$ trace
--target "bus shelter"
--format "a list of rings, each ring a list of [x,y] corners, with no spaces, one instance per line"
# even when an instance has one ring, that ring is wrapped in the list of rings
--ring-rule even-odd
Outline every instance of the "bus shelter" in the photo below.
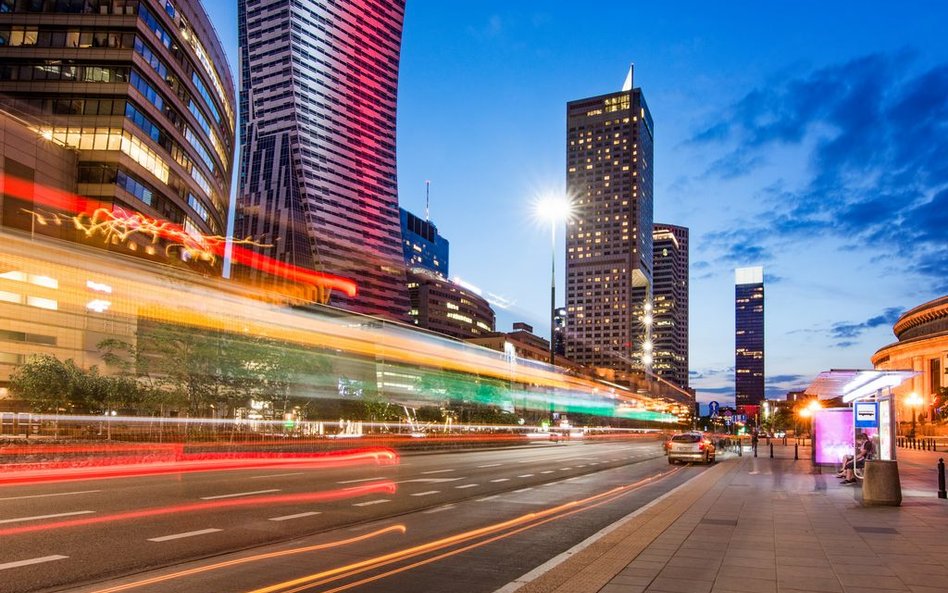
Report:
[[[866,462],[875,466],[868,472],[880,476],[884,473],[887,477],[877,480],[866,480],[864,484],[864,500],[869,504],[873,504],[867,493],[877,491],[879,480],[885,481],[882,490],[892,491],[882,497],[886,499],[901,500],[896,459],[896,404],[893,389],[919,373],[912,370],[882,370],[834,369],[820,373],[806,389],[805,394],[821,399],[841,401],[844,407],[827,408],[814,412],[813,456],[816,464],[840,463],[844,454],[856,456],[856,435],[863,433],[873,442],[875,454],[874,461]],[[854,468],[854,472],[859,479],[866,478],[866,469]],[[900,504],[881,502],[877,504]]]

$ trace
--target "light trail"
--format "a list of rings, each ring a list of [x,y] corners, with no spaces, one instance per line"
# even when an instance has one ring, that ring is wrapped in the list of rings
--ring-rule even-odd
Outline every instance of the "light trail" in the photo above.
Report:
[[[82,519],[78,519],[42,524],[0,529],[0,537],[58,529],[62,529],[175,514],[253,506],[262,506],[270,504],[288,504],[318,502],[327,502],[381,493],[394,494],[398,488],[392,481],[381,481],[377,483],[321,492],[279,495],[209,501],[200,503],[192,503],[117,513]]]
[[[90,470],[86,467],[73,467],[67,462],[60,462],[57,467],[31,471],[0,471],[0,487],[78,481],[140,477],[173,474],[258,469],[267,467],[282,468],[331,469],[371,464],[378,465],[398,465],[399,455],[390,449],[376,448],[352,450],[320,453],[260,452],[234,452],[214,454],[202,453],[195,455],[196,460],[188,461],[189,454],[180,453],[182,460],[163,464],[143,464],[139,458],[136,466],[116,466],[113,458],[104,459],[101,466]]]
[[[244,564],[310,552],[334,548],[361,542],[390,533],[404,534],[407,530],[403,524],[390,526],[358,536],[342,540],[276,552],[255,555],[247,557],[194,568],[98,590],[93,593],[118,593],[132,589],[178,579],[203,573]]]
[[[424,554],[434,552],[486,536],[493,536],[487,541],[477,542],[459,550],[455,550],[430,559],[355,583],[351,583],[332,590],[339,591],[393,574],[496,541],[549,522],[608,503],[654,481],[677,473],[683,468],[676,468],[632,483],[614,488],[602,493],[497,523],[398,551],[261,588],[255,589],[246,593],[296,593],[408,559]]]

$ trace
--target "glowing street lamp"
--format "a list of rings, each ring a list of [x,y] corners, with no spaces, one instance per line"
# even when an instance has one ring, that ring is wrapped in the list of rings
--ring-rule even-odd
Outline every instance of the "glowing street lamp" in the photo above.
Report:
[[[550,220],[551,238],[551,292],[550,315],[551,324],[550,343],[550,364],[555,365],[555,312],[556,308],[555,289],[555,270],[556,248],[555,230],[558,223],[567,222],[573,214],[572,204],[568,198],[549,195],[536,202],[536,212],[539,218]]]
[[[912,423],[911,427],[910,438],[914,439],[916,435],[916,420],[918,409],[924,402],[922,398],[916,392],[912,392],[906,397],[905,402],[912,410]]]

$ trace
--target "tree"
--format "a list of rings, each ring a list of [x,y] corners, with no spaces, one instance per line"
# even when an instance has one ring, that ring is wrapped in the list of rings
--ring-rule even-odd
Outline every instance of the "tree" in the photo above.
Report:
[[[33,411],[50,413],[69,412],[81,402],[78,392],[79,376],[82,372],[71,359],[64,362],[52,355],[44,354],[33,356],[25,363],[19,366],[10,375],[10,391],[19,398],[27,402]]]

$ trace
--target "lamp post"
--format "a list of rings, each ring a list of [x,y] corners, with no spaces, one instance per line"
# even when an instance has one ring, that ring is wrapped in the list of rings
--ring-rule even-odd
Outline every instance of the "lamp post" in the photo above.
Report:
[[[923,403],[922,399],[916,392],[912,392],[907,396],[905,401],[907,405],[909,405],[912,411],[912,421],[910,435],[910,439],[915,439],[916,433],[916,420],[918,407]]]
[[[572,213],[572,204],[566,197],[547,196],[537,202],[536,209],[539,216],[550,221],[551,239],[551,287],[550,317],[551,323],[550,332],[550,364],[555,366],[555,322],[556,300],[555,275],[556,243],[555,232],[557,224],[567,221]]]

